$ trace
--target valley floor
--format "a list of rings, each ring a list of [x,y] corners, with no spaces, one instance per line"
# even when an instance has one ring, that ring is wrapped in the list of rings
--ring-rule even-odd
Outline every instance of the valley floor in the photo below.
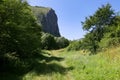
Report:
[[[96,55],[92,55],[90,56],[87,54],[83,54],[83,52],[81,51],[72,51],[68,52],[63,49],[61,50],[57,50],[47,51],[45,52],[50,54],[45,54],[45,56],[48,56],[46,60],[42,60],[42,61],[38,59],[38,61],[37,65],[34,66],[33,70],[32,70],[24,75],[22,76],[24,77],[17,79],[20,80],[120,80],[120,48],[116,48],[111,50],[109,49],[104,52],[102,52]],[[8,79],[11,80],[13,79]]]

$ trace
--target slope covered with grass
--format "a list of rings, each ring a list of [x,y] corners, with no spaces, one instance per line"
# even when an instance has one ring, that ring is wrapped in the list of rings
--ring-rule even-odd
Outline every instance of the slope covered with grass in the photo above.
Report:
[[[69,57],[68,56],[66,63],[70,66],[74,66],[74,69],[71,71],[72,75],[74,78],[73,80],[119,80],[120,78],[120,55],[118,51],[120,50],[120,49],[114,50],[116,52],[114,53],[110,53],[112,52],[111,50],[101,53],[100,54],[91,56],[79,55],[79,51],[78,53],[74,52],[74,54],[72,53],[69,54],[73,56]]]
[[[89,55],[86,53],[81,52],[83,51],[71,51],[69,52],[64,49],[59,50],[45,51],[44,50],[44,55],[41,55],[41,58],[40,55],[36,56],[36,60],[31,62],[33,63],[31,70],[30,70],[23,74],[18,74],[22,72],[19,71],[18,73],[14,74],[4,73],[6,74],[0,74],[0,80],[10,80],[8,79],[17,80],[119,80],[120,78],[120,47],[116,48],[107,49],[106,51],[105,51],[98,53],[100,54],[94,55]]]
[[[52,56],[60,57],[64,59],[60,61],[58,61],[54,60],[46,65],[43,67],[45,67],[43,71],[50,71],[48,74],[47,72],[44,74],[28,73],[28,74],[24,76],[23,80],[30,80],[28,79],[35,80],[119,80],[120,78],[120,52],[120,46],[119,48],[109,49],[96,55],[92,55],[90,56],[86,54],[84,54],[80,51],[75,51],[67,52],[63,50],[48,51],[52,54]],[[47,66],[51,64],[54,64],[51,66]]]

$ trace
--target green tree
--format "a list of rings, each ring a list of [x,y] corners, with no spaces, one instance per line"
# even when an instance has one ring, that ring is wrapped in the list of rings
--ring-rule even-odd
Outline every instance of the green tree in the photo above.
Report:
[[[69,44],[69,40],[65,39],[67,38],[61,37],[57,37],[55,38],[56,44],[56,48],[58,49],[67,47]]]
[[[96,41],[93,33],[88,33],[85,35],[85,39],[84,37],[81,44],[81,49],[85,50],[83,49],[85,49],[91,52],[91,54],[96,54],[96,51],[98,47],[98,41]]]
[[[113,19],[110,25],[106,26],[105,29],[104,35],[99,44],[99,45],[101,49],[104,48],[102,49],[106,48],[116,46],[120,44],[120,15],[116,15]]]
[[[73,40],[75,41],[71,41],[70,45],[67,47],[67,51],[71,51],[75,50],[76,51],[81,49],[81,40]]]
[[[42,37],[41,38],[42,49],[46,49],[50,50],[51,49],[55,49],[56,45],[56,40],[55,42],[54,36],[50,35],[52,34],[47,33],[43,33]]]
[[[101,8],[97,8],[99,9],[95,12],[96,13],[91,16],[87,18],[86,19],[83,23],[82,21],[83,27],[83,29],[88,31],[88,34],[92,36],[87,37],[89,36],[85,36],[85,37],[88,41],[88,46],[92,46],[90,48],[91,51],[92,49],[92,52],[96,53],[98,46],[97,48],[98,44],[98,41],[99,43],[102,38],[104,33],[104,29],[106,25],[109,25],[114,17],[114,10],[111,9],[111,5],[109,4],[105,4],[107,5],[103,5]]]
[[[41,31],[40,27],[36,22],[36,20],[32,13],[32,12],[29,7],[27,3],[23,1],[19,0],[3,0],[0,4],[0,56],[2,56],[2,57],[7,54],[9,53],[10,54],[14,52],[15,53],[21,57],[21,58],[30,56],[31,55],[37,50],[40,48],[40,36],[41,38],[40,31]]]

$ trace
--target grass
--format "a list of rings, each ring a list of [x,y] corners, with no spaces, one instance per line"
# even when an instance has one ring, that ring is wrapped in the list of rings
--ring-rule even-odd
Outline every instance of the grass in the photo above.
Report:
[[[7,74],[9,78],[10,79],[2,79],[1,78],[0,76],[0,80],[7,80],[11,79],[12,80],[120,80],[120,47],[117,48],[107,49],[107,50],[96,55],[93,55],[89,56],[89,55],[84,53],[81,51],[72,51],[68,52],[63,49],[59,50],[45,51],[46,53],[50,53],[48,54],[44,54],[43,59],[39,59],[39,56],[36,60],[35,64],[34,64],[32,69],[28,72],[21,76],[9,75]],[[13,79],[14,78],[16,79]]]
[[[30,7],[35,15],[37,15],[37,16],[41,14],[45,14],[44,15],[48,13],[51,8],[43,7]]]
[[[74,78],[73,80],[120,80],[120,55],[119,51],[120,53],[120,48],[116,48],[118,49],[111,49],[110,51],[110,49],[105,52],[102,52],[96,55],[89,56],[87,55],[80,55],[80,53],[78,52],[73,52],[66,54],[64,54],[64,56],[71,55],[67,57],[66,62],[68,65],[69,66],[74,66],[74,69],[71,71],[72,75]]]

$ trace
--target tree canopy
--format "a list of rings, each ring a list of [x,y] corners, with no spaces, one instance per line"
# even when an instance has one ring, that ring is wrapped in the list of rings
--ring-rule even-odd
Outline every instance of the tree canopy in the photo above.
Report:
[[[107,5],[103,5],[99,8],[98,9],[94,14],[88,17],[86,17],[84,22],[82,22],[83,28],[85,30],[89,32],[86,34],[84,39],[83,40],[83,45],[87,47],[84,47],[89,50],[93,53],[97,53],[96,52],[99,47],[99,43],[104,36],[106,32],[107,31],[108,31],[111,25],[115,24],[115,22],[119,21],[114,17],[116,17],[115,13],[110,4],[105,4]]]
[[[25,57],[23,56],[28,56],[32,53],[37,49],[40,47],[40,30],[41,32],[40,26],[36,23],[36,19],[33,15],[27,3],[28,2],[26,2],[19,0],[3,0],[0,4],[0,55],[3,56],[8,53],[13,53],[13,52],[19,55],[20,56]]]

